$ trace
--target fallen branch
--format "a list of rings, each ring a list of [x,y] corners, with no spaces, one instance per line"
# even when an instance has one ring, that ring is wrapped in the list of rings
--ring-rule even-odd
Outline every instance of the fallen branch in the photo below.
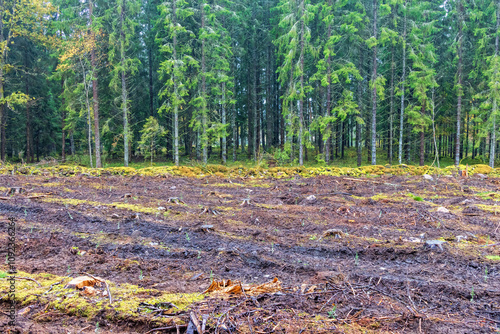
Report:
[[[83,328],[78,331],[78,333],[81,333],[85,330],[91,327],[93,325],[89,325],[89,326]]]
[[[0,314],[2,314],[10,318],[11,316],[11,315],[2,311],[0,311]]]
[[[144,334],[148,334],[156,331],[165,330],[177,329],[185,327],[187,327],[187,325],[174,325],[176,326],[161,327],[152,329],[144,333]]]
[[[49,289],[45,292],[43,293],[45,294],[49,293],[55,285],[59,285],[60,284],[66,280],[66,278],[63,278],[60,282],[54,283],[51,285],[50,285]]]
[[[363,179],[345,178],[342,179],[345,180],[361,182],[365,182],[377,184],[384,184],[384,182],[378,181],[369,180]]]
[[[248,300],[248,298],[245,298],[245,299],[234,306],[228,309],[218,317],[218,320],[216,326],[216,333],[218,333],[219,326],[221,319],[225,317],[228,313],[238,307],[242,304]]]
[[[500,324],[500,320],[496,320],[488,317],[481,316],[476,314],[476,316],[477,316],[486,320],[498,323]]]
[[[427,212],[426,212],[431,218],[438,221],[444,228],[448,228],[441,219],[438,218],[432,215],[431,213]],[[418,211],[417,212],[420,216],[426,220],[428,219],[423,215],[423,214]]]
[[[330,192],[328,193],[318,194],[314,196],[321,196],[338,195],[351,196],[351,197],[355,195],[349,193],[343,192]]]
[[[7,197],[6,197],[0,197],[0,201],[1,200],[7,201],[11,199]]]
[[[153,304],[146,303],[142,301],[137,309],[138,313],[144,310],[148,310],[151,311],[151,314],[158,314],[154,316],[160,316],[171,317],[176,316],[180,314],[184,314],[187,312],[181,311],[176,313],[170,314],[166,314],[162,313],[169,310],[167,309],[174,307],[178,309],[179,309],[176,305],[170,302],[160,302],[153,305]]]
[[[45,195],[34,195],[32,196],[28,196],[28,199],[34,199],[43,198],[47,196]]]
[[[14,276],[14,279],[18,279],[27,280],[35,282],[38,286],[38,287],[42,287],[42,286],[37,280],[27,277],[22,277]],[[10,277],[6,277],[3,279],[10,279]]]
[[[402,304],[417,318],[421,318],[423,316],[418,312],[419,311],[412,308],[412,307],[405,302],[403,301],[399,298],[383,291],[374,287],[370,286],[368,286],[368,288],[388,297],[392,299],[396,300]]]
[[[198,333],[202,334],[204,332],[201,329],[201,324],[200,324],[196,314],[195,311],[191,311],[193,312],[190,312],[190,321],[192,322],[196,329]]]

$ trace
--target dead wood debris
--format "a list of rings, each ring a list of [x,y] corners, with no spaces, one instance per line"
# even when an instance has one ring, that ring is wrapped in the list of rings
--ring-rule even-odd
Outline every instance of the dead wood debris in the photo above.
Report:
[[[144,303],[146,302],[141,302],[138,307],[137,310],[138,313],[142,313],[146,312],[151,314],[157,317],[168,316],[174,316],[186,313],[185,312],[173,313],[175,314],[169,313],[164,313],[173,308],[179,309],[178,308],[175,304],[174,304],[170,302],[159,302],[154,304]]]
[[[185,204],[185,202],[181,200],[177,197],[170,197],[169,199],[168,197],[167,203],[173,203],[178,205],[183,204]]]
[[[220,214],[218,211],[209,207],[205,207],[201,210],[203,211],[199,214],[211,214],[216,216]]]
[[[42,285],[36,280],[32,278],[28,277],[24,277],[14,276],[14,279],[23,280],[28,280],[34,282],[39,286],[37,287],[42,287]],[[10,279],[10,277],[6,277],[3,279]]]
[[[11,187],[8,191],[6,195],[8,195],[21,194],[25,192],[25,189],[21,187]]]
[[[203,292],[206,293],[217,294],[224,295],[238,295],[240,294],[252,296],[253,295],[257,295],[265,293],[274,293],[282,290],[281,283],[278,278],[274,278],[273,281],[259,285],[254,286],[254,285],[241,284],[241,282],[229,280],[213,281],[209,287]]]
[[[324,232],[322,236],[323,238],[332,236],[336,239],[340,239],[342,238],[344,234],[341,230],[337,229],[329,229]]]
[[[389,284],[381,283],[382,278],[371,277],[368,281],[355,283],[345,279],[312,285],[304,284],[300,287],[283,287],[277,278],[270,282],[259,285],[249,285],[230,280],[214,281],[204,293],[208,293],[209,297],[193,306],[190,312],[177,313],[183,321],[186,333],[231,333],[246,328],[252,328],[252,333],[291,332],[315,332],[316,321],[312,318],[302,317],[297,318],[298,313],[320,316],[325,329],[323,333],[332,332],[340,325],[346,325],[354,323],[367,327],[371,324],[384,324],[405,323],[407,327],[412,322],[417,326],[424,321],[440,314],[432,314],[432,310],[416,291],[409,286],[409,281]],[[166,333],[178,331],[179,326],[167,326],[148,330],[145,334],[162,331]],[[161,314],[166,308],[148,305],[149,310],[156,314]],[[382,306],[380,303],[389,304],[390,308]],[[451,317],[442,321],[454,321]]]
[[[249,198],[245,198],[240,205],[243,206],[250,206],[251,204],[250,205],[250,200]]]
[[[223,199],[232,197],[231,195],[227,194],[222,194],[216,191],[212,191],[210,192],[209,192],[207,196],[217,197],[218,198]]]
[[[103,296],[108,296],[110,305],[112,302],[112,297],[110,291],[109,286],[105,280],[101,278],[97,277],[85,272],[81,273],[86,276],[80,276],[75,278],[68,283],[64,288],[75,288],[81,290],[83,293],[83,295],[93,296],[99,294]],[[96,289],[95,291],[95,286],[101,286],[102,283],[106,290],[104,293],[99,293]]]
[[[63,283],[66,279],[66,278],[62,279],[61,281],[51,284],[48,290],[45,292],[43,293],[45,294],[49,293],[53,288],[55,285],[59,285]]]

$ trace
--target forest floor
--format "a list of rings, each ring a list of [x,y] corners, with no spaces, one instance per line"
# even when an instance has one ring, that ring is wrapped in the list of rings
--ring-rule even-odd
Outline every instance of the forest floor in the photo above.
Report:
[[[361,177],[335,176],[263,178],[117,176],[111,175],[98,177],[78,174],[72,177],[52,176],[0,175],[0,221],[0,258],[7,255],[9,217],[16,221],[16,275],[17,325],[9,328],[9,312],[7,264],[0,265],[0,333],[195,333],[202,327],[208,333],[500,333],[500,239],[499,178],[435,176],[430,181],[421,176],[370,176]],[[112,301],[96,286],[96,296],[64,286],[82,273],[100,277],[108,283]],[[223,291],[205,292],[213,281],[221,287],[234,284]]]

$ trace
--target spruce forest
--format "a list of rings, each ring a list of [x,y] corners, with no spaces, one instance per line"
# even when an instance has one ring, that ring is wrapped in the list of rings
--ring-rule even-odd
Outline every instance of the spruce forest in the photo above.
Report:
[[[500,334],[500,0],[0,0],[0,259],[0,329],[0,333],[129,334],[373,334],[412,333]]]
[[[349,163],[358,164],[435,164],[484,163],[493,167],[500,157],[499,140],[500,58],[499,54],[500,6],[499,1],[323,0],[242,1],[214,0],[137,1],[133,0],[2,0],[0,4],[0,77],[1,161],[32,162],[48,157],[65,160],[76,155],[89,166],[102,167],[103,161],[123,163],[126,167],[130,161],[157,160],[227,163],[246,160],[257,161],[267,157],[298,165]]]

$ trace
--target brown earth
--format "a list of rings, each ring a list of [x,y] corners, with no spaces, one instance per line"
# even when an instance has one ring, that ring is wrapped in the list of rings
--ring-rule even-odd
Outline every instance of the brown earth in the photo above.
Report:
[[[118,176],[94,177],[83,175],[72,177],[14,176],[0,175],[0,192],[7,194],[0,201],[0,258],[7,255],[7,218],[17,219],[16,264],[19,271],[41,283],[44,292],[29,292],[37,287],[34,281],[19,279],[18,310],[17,327],[9,327],[7,285],[5,278],[0,281],[1,312],[0,333],[145,333],[154,328],[166,327],[154,332],[195,333],[189,316],[206,321],[205,333],[500,333],[500,216],[496,214],[500,179],[440,177],[430,181],[420,177],[389,176],[358,178],[321,176],[312,178],[268,179],[206,177],[202,178]],[[166,293],[193,298],[187,307],[157,313],[133,308],[129,313],[102,298],[69,295],[75,302],[61,306],[70,290],[60,285],[50,287],[57,278],[66,283],[83,271],[111,282],[111,296],[134,287],[134,304]],[[282,284],[281,292],[233,296],[201,295],[213,280],[231,279],[246,284],[271,282],[276,276]],[[79,310],[79,300],[95,308],[91,311]],[[445,244],[425,246],[428,240],[443,240]],[[24,192],[10,192],[10,187],[21,187]],[[447,208],[449,213],[437,212],[438,207]],[[7,264],[1,264],[0,270],[7,271]]]

